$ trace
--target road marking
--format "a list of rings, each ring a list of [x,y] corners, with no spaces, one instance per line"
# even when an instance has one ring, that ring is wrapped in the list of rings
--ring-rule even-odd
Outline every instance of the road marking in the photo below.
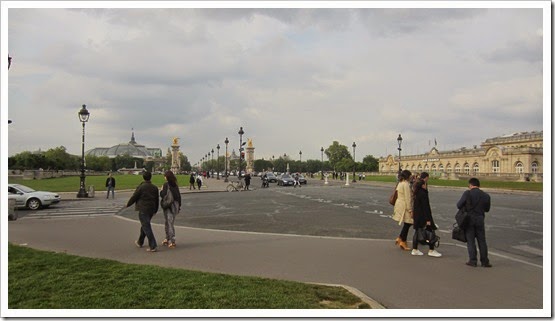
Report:
[[[543,250],[538,249],[527,245],[520,245],[516,246],[513,246],[511,247],[519,250],[543,257]]]

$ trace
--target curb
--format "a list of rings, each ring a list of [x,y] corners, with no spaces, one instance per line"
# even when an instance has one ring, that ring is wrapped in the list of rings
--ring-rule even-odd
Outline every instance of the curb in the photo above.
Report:
[[[385,307],[359,290],[353,287],[340,284],[317,283],[310,282],[306,284],[311,284],[327,286],[334,287],[341,287],[345,289],[351,293],[352,294],[360,298],[364,303],[368,304],[371,308],[372,309],[386,309]]]

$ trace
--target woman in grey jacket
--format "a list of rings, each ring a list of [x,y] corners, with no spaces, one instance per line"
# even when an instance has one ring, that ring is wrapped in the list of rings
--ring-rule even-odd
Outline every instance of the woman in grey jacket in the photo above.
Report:
[[[171,170],[167,170],[164,175],[166,182],[163,186],[160,192],[160,196],[162,199],[166,196],[168,192],[171,192],[173,197],[173,204],[167,208],[163,208],[164,215],[165,221],[165,227],[166,239],[164,239],[163,244],[168,246],[170,248],[176,248],[175,237],[175,230],[174,226],[175,216],[179,213],[181,206],[181,196],[177,182],[177,179]]]

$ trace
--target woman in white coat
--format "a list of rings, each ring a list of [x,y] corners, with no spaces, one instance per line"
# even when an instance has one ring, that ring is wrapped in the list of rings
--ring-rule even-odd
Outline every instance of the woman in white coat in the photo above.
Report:
[[[395,244],[404,250],[410,250],[406,243],[409,230],[413,223],[413,202],[411,188],[409,183],[409,179],[412,173],[408,170],[403,170],[399,176],[399,182],[396,188],[398,195],[394,208],[394,213],[392,217],[393,219],[403,226],[399,235],[396,239],[396,243]]]

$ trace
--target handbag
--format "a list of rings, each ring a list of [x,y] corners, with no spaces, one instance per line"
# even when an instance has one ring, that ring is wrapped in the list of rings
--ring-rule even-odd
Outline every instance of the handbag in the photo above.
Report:
[[[465,231],[459,227],[457,223],[454,223],[453,226],[452,235],[452,239],[465,243],[467,242]]]
[[[438,248],[440,244],[440,237],[436,234],[434,230],[427,228],[417,228],[415,232],[417,237],[417,242],[421,244],[428,245],[432,245],[435,247],[433,248]]]
[[[166,194],[162,199],[161,203],[161,207],[164,209],[167,209],[171,207],[174,201],[173,194],[169,186]]]
[[[392,195],[391,195],[389,199],[389,203],[393,206],[394,206],[398,197],[398,192],[395,188],[395,190]]]
[[[455,216],[456,224],[458,225],[457,228],[464,230],[468,225],[470,218],[468,211],[465,204],[465,206],[458,210],[458,211]]]

